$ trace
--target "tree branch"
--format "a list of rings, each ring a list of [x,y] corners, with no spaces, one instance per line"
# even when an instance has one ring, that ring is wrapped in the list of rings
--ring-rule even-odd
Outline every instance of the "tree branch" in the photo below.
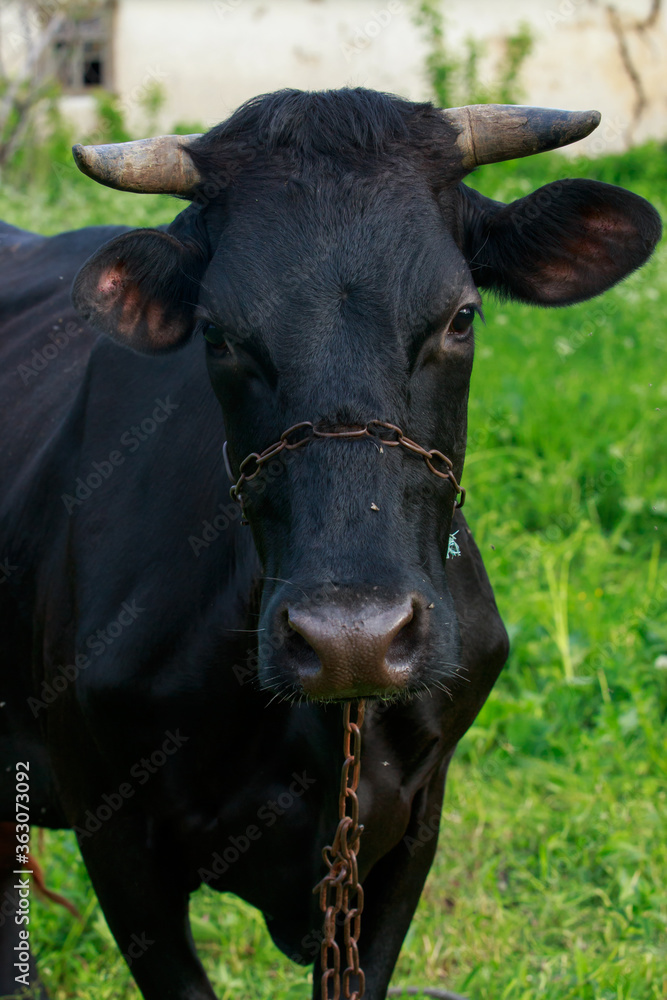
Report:
[[[16,149],[27,127],[29,111],[42,100],[45,95],[42,76],[39,72],[39,63],[43,55],[65,23],[66,18],[63,12],[52,15],[43,28],[35,33],[31,31],[27,7],[21,5],[20,14],[27,50],[23,65],[17,74],[9,81],[5,76],[6,88],[0,103],[0,165],[5,164]]]
[[[654,27],[660,15],[662,7],[662,0],[651,0],[650,8],[646,17],[629,25],[624,25],[622,18],[615,4],[607,3],[605,8],[611,29],[616,39],[620,58],[624,69],[631,82],[635,97],[631,122],[627,138],[627,145],[631,146],[635,130],[648,104],[648,100],[640,73],[632,58],[628,42],[628,33],[632,31],[642,33]]]
[[[661,12],[662,4],[662,0],[652,0],[651,4],[651,8],[647,16],[644,20],[640,20],[636,21],[633,27],[640,32],[652,28],[655,24]]]

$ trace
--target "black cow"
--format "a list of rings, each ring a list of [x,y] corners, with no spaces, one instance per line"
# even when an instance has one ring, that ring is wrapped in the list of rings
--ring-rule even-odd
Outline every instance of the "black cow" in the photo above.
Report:
[[[479,552],[455,502],[465,454],[467,399],[480,287],[522,301],[558,307],[597,295],[647,260],[659,236],[659,219],[647,201],[611,185],[580,180],[560,181],[505,207],[460,183],[474,165],[533,153],[579,139],[597,125],[597,115],[489,106],[445,111],[362,90],[310,94],[290,91],[255,99],[204,136],[76,151],[82,168],[107,184],[137,191],[171,190],[192,202],[165,230],[94,228],[47,238],[3,226],[0,283],[2,385],[0,532],[2,650],[2,821],[15,821],[16,763],[30,764],[30,823],[73,828],[106,918],[146,1000],[211,1000],[215,997],[188,935],[188,897],[202,882],[237,894],[262,910],[276,946],[299,962],[318,965],[320,914],[312,888],[324,873],[320,852],[337,825],[342,700],[368,696],[360,793],[363,834],[359,866],[367,897],[360,947],[368,998],[382,999],[434,855],[435,838],[416,851],[419,831],[439,818],[447,767],[458,740],[476,717],[507,656],[507,640]],[[246,454],[263,452],[292,426],[303,423],[269,462],[247,462],[237,502],[229,499],[222,448],[225,438],[234,479]],[[400,435],[393,425],[422,449],[394,446]],[[5,968],[4,994],[17,985]]]

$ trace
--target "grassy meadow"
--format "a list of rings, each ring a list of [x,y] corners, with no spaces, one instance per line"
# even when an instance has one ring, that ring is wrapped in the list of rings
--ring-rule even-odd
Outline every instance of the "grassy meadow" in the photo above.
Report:
[[[462,742],[450,772],[437,857],[396,971],[393,983],[447,987],[473,1000],[667,1000],[667,756],[664,751],[667,704],[667,577],[662,559],[667,543],[667,251],[659,251],[649,266],[601,298],[572,308],[550,311],[487,301],[487,325],[479,327],[470,409],[470,442],[464,480],[468,490],[467,515],[483,554],[512,643],[510,661],[485,708]],[[34,898],[36,953],[54,1000],[137,1000],[138,996],[95,900],[71,833],[47,833],[34,846],[47,864],[48,883],[74,900],[84,915],[83,926],[59,908]],[[293,965],[273,948],[260,914],[234,897],[203,890],[194,898],[194,932],[220,1000],[303,1000],[310,995],[308,971]],[[155,224],[171,219],[180,206],[171,199],[142,197],[99,189],[63,161],[46,185],[0,190],[0,218],[45,234],[93,223]],[[620,156],[572,162],[555,154],[483,168],[470,182],[494,198],[510,200],[560,176],[587,176],[621,184],[647,197],[666,214],[667,149],[650,144]]]

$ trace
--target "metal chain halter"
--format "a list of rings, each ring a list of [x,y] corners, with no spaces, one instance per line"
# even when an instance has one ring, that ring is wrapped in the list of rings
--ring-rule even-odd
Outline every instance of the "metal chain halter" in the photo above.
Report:
[[[240,474],[230,491],[230,496],[243,507],[243,497],[242,492],[244,485],[257,477],[265,464],[284,450],[291,451],[301,448],[316,438],[329,438],[350,439],[369,438],[380,442],[380,452],[383,444],[389,447],[401,446],[410,452],[423,458],[429,470],[438,477],[450,481],[457,496],[456,507],[463,507],[466,491],[458,483],[453,472],[453,462],[437,449],[426,449],[406,436],[402,430],[394,424],[378,420],[372,420],[364,426],[353,426],[338,430],[327,431],[309,421],[300,422],[285,430],[279,440],[260,453],[253,452],[244,458],[239,467]],[[223,454],[228,475],[234,482],[225,441],[223,448]],[[437,469],[433,462],[441,463],[445,469]]]
[[[342,987],[344,1000],[361,1000],[365,991],[364,974],[359,965],[358,943],[364,900],[363,889],[358,880],[357,857],[363,826],[359,825],[357,791],[360,774],[361,728],[365,712],[365,699],[360,699],[356,704],[356,722],[351,719],[352,702],[345,702],[343,719],[344,737],[343,743],[344,763],[342,767],[339,800],[339,822],[332,845],[324,847],[322,855],[329,871],[312,892],[319,893],[320,908],[324,914],[321,953],[321,1000],[340,1000]],[[338,914],[343,914],[343,939],[346,963],[341,979],[339,946],[335,939]],[[358,988],[352,992],[350,986],[351,975],[358,976]],[[334,989],[332,999],[329,992],[329,981]]]
[[[321,1000],[362,1000],[365,993],[365,976],[359,964],[358,944],[364,901],[363,889],[358,880],[357,856],[363,827],[358,821],[359,806],[357,796],[360,774],[361,730],[365,712],[365,699],[356,701],[356,722],[351,719],[352,702],[345,702],[343,720],[344,734],[343,747],[344,755],[339,796],[339,822],[332,845],[324,847],[322,853],[328,872],[312,891],[319,896],[320,909],[324,913],[321,952]],[[285,430],[278,441],[259,453],[251,453],[240,463],[238,479],[234,482],[226,441],[223,446],[223,457],[229,478],[234,483],[230,491],[231,498],[239,503],[243,512],[243,486],[259,476],[264,465],[282,452],[297,450],[316,438],[360,439],[369,438],[388,447],[401,447],[425,460],[428,470],[439,478],[450,481],[457,497],[456,507],[463,507],[466,492],[456,480],[451,460],[437,449],[426,449],[406,436],[399,426],[379,420],[371,420],[367,425],[327,431],[309,421],[300,422]],[[340,913],[343,917],[343,941],[346,965],[341,977],[340,947],[336,940],[337,918]],[[351,976],[358,978],[358,988],[351,990]],[[445,470],[437,469],[433,462],[441,463]],[[334,993],[330,997],[329,982]]]

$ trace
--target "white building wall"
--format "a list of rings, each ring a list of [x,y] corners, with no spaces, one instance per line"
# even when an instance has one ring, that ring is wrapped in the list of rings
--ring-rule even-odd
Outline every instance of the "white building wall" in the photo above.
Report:
[[[251,96],[283,87],[315,89],[358,85],[391,91],[415,100],[430,97],[424,73],[425,43],[411,16],[418,0],[117,0],[114,31],[114,83],[134,132],[146,127],[139,100],[152,80],[160,81],[168,97],[158,125],[164,131],[177,122],[216,123]],[[523,21],[529,24],[535,37],[535,48],[522,70],[525,103],[573,109],[598,108],[603,114],[603,126],[576,149],[592,153],[623,148],[628,140],[667,136],[667,3],[656,26],[649,31],[628,33],[629,52],[640,70],[649,104],[634,135],[630,126],[635,96],[621,60],[604,3],[587,0],[442,0],[450,48],[469,35],[485,44],[488,54],[481,71],[492,79],[501,41]],[[91,98],[79,97],[66,100],[63,105],[85,131],[90,125]],[[628,20],[645,18],[651,0],[617,0],[616,6]],[[6,61],[17,53],[7,47],[8,31],[1,41]],[[0,0],[6,11],[17,0]]]
[[[284,87],[315,89],[359,85],[393,92],[416,100],[430,97],[424,74],[425,42],[411,15],[417,5],[415,0],[118,0],[115,79],[137,125],[136,98],[149,79],[160,79],[169,97],[160,123],[165,129],[177,121],[201,121],[208,126],[221,120],[243,101],[260,93]],[[453,47],[468,34],[485,43],[489,53],[482,70],[490,74],[502,41],[522,20],[529,24],[536,38],[534,51],[523,68],[525,103],[574,109],[597,108],[603,113],[603,126],[585,142],[590,152],[622,148],[628,138],[634,95],[603,5],[584,0],[446,0],[442,4],[448,27],[448,43]],[[663,11],[658,25],[649,32],[628,34],[629,49],[641,72],[649,103],[634,139],[667,136],[667,11]],[[628,18],[643,18],[649,10],[649,0],[621,0],[617,6]]]

